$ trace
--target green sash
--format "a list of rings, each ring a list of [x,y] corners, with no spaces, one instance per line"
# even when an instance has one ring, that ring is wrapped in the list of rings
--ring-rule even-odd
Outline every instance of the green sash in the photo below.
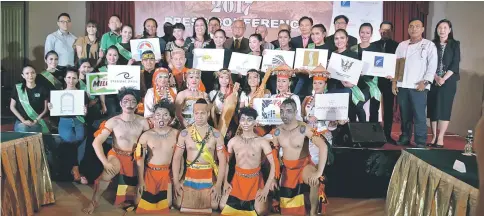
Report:
[[[359,102],[360,101],[364,102],[365,100],[365,99],[364,95],[360,89],[357,85],[355,85],[351,88],[352,94],[352,100],[355,105],[357,105]]]
[[[309,46],[306,48],[311,49],[315,49],[316,47],[315,43],[311,43],[307,45]]]
[[[18,93],[19,101],[24,109],[29,118],[34,119],[34,120],[38,118],[38,115],[35,111],[30,104],[28,97],[28,96],[24,90],[22,88],[22,84],[20,83],[15,85]],[[42,133],[48,133],[50,132],[47,126],[47,125],[43,119],[39,119],[38,122],[41,125],[42,129]]]
[[[365,80],[370,89],[370,93],[371,97],[372,97],[379,101],[381,100],[381,93],[378,87],[378,77],[374,76],[373,79],[369,80]]]
[[[99,68],[99,72],[109,72],[107,70],[107,66],[104,66]]]
[[[116,43],[115,45],[118,49],[119,52],[125,59],[130,60],[132,57],[132,53],[126,49],[122,46],[121,47],[120,43]]]
[[[276,48],[273,50],[281,50],[281,48]]]
[[[80,122],[84,124],[85,122],[85,120],[83,116],[76,116],[76,117]]]
[[[56,89],[61,90],[62,88],[62,83],[58,80],[48,71],[45,71],[40,74],[43,75]]]
[[[87,91],[87,87],[84,81],[83,80],[79,80],[80,90],[82,90]],[[95,98],[96,97],[92,95],[90,96],[89,97],[90,100],[94,100]]]

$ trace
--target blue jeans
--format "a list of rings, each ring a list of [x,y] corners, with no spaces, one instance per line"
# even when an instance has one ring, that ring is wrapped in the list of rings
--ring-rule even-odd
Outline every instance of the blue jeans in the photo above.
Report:
[[[400,109],[401,121],[401,129],[402,133],[400,137],[400,141],[405,142],[410,140],[412,136],[412,123],[413,125],[415,143],[419,145],[425,145],[427,140],[426,110],[427,102],[427,97],[428,89],[420,92],[415,89],[402,88],[398,88],[397,100]]]
[[[37,123],[32,126],[28,126],[22,123],[18,120],[16,120],[14,127],[14,131],[17,132],[37,132],[41,133],[42,132],[42,128],[40,124],[38,123]]]
[[[312,84],[310,78],[306,75],[298,75],[297,77],[298,79],[295,87],[293,93],[294,91],[294,94],[305,96],[310,95],[310,89],[312,88]]]
[[[66,157],[67,160],[66,163],[73,166],[77,166],[83,158],[85,150],[85,125],[76,118],[68,118],[60,117],[59,124],[58,128],[60,137],[62,141],[62,147],[63,151],[61,151],[62,155]]]

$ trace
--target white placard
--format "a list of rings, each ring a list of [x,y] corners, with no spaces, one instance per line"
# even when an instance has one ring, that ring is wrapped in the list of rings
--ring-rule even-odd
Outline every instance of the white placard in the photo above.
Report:
[[[363,66],[362,61],[336,53],[332,53],[327,70],[329,71],[332,78],[343,81],[347,81],[355,85],[357,85]]]
[[[349,93],[328,93],[324,94],[316,94],[315,99],[315,106],[314,111],[315,117],[319,120],[327,120],[331,121],[340,120],[347,120],[348,118],[349,97]]]
[[[258,56],[233,52],[231,56],[231,57],[229,65],[229,69],[232,73],[241,75],[246,76],[248,70],[253,69],[259,70],[261,65],[262,57]]]
[[[223,68],[224,58],[224,53],[225,53],[224,49],[203,49],[197,48],[193,50],[194,57],[193,55],[193,68],[203,71],[217,71]]]
[[[52,108],[50,111],[50,116],[69,116],[84,115],[85,99],[85,90],[51,90],[50,93],[50,103],[52,104]]]
[[[266,72],[266,70],[270,67],[274,68],[280,65],[282,65],[286,64],[291,68],[293,68],[295,52],[293,51],[273,50],[268,50],[268,49],[264,51],[263,62],[262,61],[261,71]]]
[[[129,65],[109,65],[108,68],[108,88],[110,89],[114,89],[118,90],[122,88],[123,87],[131,87],[137,90],[140,90],[140,66],[136,65],[137,66]]]
[[[363,51],[362,58],[363,63],[363,67],[362,74],[371,76],[384,77],[391,76],[393,79],[395,75],[396,61],[396,55],[394,54],[383,53],[379,52]]]
[[[312,70],[321,64],[322,66],[326,68],[327,67],[328,57],[328,50],[324,49],[309,49],[297,48],[296,50],[294,68],[299,69],[303,69]]]
[[[359,35],[359,28],[361,24],[366,23],[371,23],[374,29],[378,28],[383,20],[383,1],[332,1],[333,7],[330,29],[329,30],[328,35],[334,34],[335,30],[335,26],[333,21],[336,16],[341,15],[345,15],[350,20],[347,24],[346,30],[350,36],[351,35],[357,38],[359,44],[361,41]],[[371,38],[371,42],[379,40],[381,38],[380,34],[374,33]]]
[[[257,111],[258,115],[257,119],[259,124],[264,125],[279,125],[283,123],[281,118],[280,117],[280,107],[282,103],[283,99],[281,98],[258,98],[254,99],[254,107]]]
[[[141,56],[144,51],[151,50],[155,55],[155,59],[158,60],[162,59],[162,54],[160,48],[159,38],[148,38],[146,39],[134,39],[130,40],[130,45],[132,53],[132,58],[133,58],[137,61],[141,61]]]

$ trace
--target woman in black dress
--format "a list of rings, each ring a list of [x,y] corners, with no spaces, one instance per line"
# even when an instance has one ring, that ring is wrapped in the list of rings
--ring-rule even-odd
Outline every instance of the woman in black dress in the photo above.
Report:
[[[427,114],[430,119],[433,137],[431,142],[427,145],[429,146],[441,148],[444,146],[444,136],[449,124],[453,102],[457,86],[457,82],[460,78],[459,74],[460,52],[460,42],[453,38],[452,24],[449,20],[443,19],[436,24],[434,35],[434,42],[437,48],[438,54],[438,65],[434,80],[429,92],[427,100]],[[439,134],[437,134],[437,127],[439,130]]]
[[[210,43],[211,39],[208,33],[208,26],[206,21],[204,17],[200,17],[195,20],[193,27],[193,32],[192,37],[188,37],[185,41],[185,47],[187,47],[186,52],[186,61],[185,65],[188,69],[193,67],[194,49],[199,48],[209,48]],[[213,73],[211,73],[203,71],[201,79],[206,88],[207,93],[212,90],[214,84],[214,80]]]

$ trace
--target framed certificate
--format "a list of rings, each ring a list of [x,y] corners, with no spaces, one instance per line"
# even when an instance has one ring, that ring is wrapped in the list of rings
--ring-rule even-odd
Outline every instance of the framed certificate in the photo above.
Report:
[[[141,73],[140,70],[140,66],[136,65],[137,66],[129,65],[109,65],[107,75],[108,73],[108,87],[111,89],[119,90],[123,87],[131,87],[137,90],[140,90],[140,77]]]
[[[264,125],[279,125],[283,123],[281,118],[280,117],[280,107],[282,103],[283,99],[281,98],[255,98],[254,101],[254,108],[258,111],[258,115],[257,119],[259,124]]]
[[[112,89],[108,87],[108,73],[106,72],[101,72],[99,73],[87,73],[86,76],[86,83],[87,81],[86,88],[87,92],[91,95],[102,95],[117,94],[117,89]]]
[[[84,115],[84,111],[85,103],[84,105],[85,97],[85,90],[51,90],[50,93],[50,103],[52,104],[52,108],[50,111],[50,116],[67,116]]]
[[[327,93],[323,94],[315,94],[315,107],[314,113],[315,117],[319,120],[327,120],[331,121],[340,120],[347,120],[348,118],[349,97],[349,93]]]
[[[264,53],[263,60],[261,70],[265,72],[269,67],[275,68],[277,66],[286,64],[291,68],[293,68],[295,52],[293,51],[273,50],[265,50],[265,55]]]
[[[158,60],[162,59],[162,54],[160,48],[159,38],[147,38],[145,39],[134,39],[130,40],[130,45],[132,53],[132,58],[133,58],[137,61],[141,61],[141,56],[144,51],[151,50],[155,55],[155,59]]]
[[[330,74],[332,78],[343,81],[347,81],[355,85],[357,85],[363,66],[362,61],[335,53],[333,53],[329,62],[328,69],[327,69]]]
[[[303,69],[312,70],[318,66],[321,65],[326,68],[327,68],[328,50],[324,49],[309,49],[297,48],[296,50],[296,54],[294,66],[295,69]]]
[[[367,51],[363,51],[362,55],[363,67],[362,74],[371,76],[384,77],[390,76],[393,78],[395,77],[396,61],[396,55],[392,54],[377,52]]]
[[[229,69],[232,73],[239,74],[243,75],[243,76],[247,75],[247,71],[251,69],[254,69],[259,70],[261,65],[262,57],[258,56],[233,52],[231,56],[229,67]]]
[[[223,68],[224,58],[224,49],[202,49],[198,48],[193,50],[194,57],[193,58],[193,68],[198,69],[202,71],[217,71]]]

